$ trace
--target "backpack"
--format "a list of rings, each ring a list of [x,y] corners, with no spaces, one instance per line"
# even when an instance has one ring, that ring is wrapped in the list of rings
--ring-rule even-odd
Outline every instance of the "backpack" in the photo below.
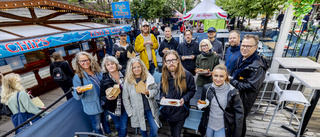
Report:
[[[62,63],[63,65],[63,61],[59,66],[59,67],[56,67],[54,64],[53,62],[53,64],[55,68],[53,70],[53,79],[57,82],[63,82],[67,80],[67,77],[60,67],[61,65]]]

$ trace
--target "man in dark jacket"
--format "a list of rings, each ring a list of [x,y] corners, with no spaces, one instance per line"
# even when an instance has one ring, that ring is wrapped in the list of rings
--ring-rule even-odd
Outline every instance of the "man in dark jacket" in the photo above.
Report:
[[[178,48],[177,46],[177,51],[181,59],[182,64],[184,68],[194,75],[195,75],[195,65],[196,59],[198,54],[200,54],[199,48],[199,44],[196,42],[192,40],[193,34],[193,32],[189,29],[187,29],[184,33],[185,42],[179,44]]]
[[[122,66],[122,70],[125,70],[126,68],[127,61],[129,60],[128,56],[127,55],[128,52],[136,54],[135,53],[134,48],[131,44],[127,42],[127,33],[124,31],[120,31],[119,36],[120,34],[120,41],[114,44],[112,51],[112,56],[115,56],[118,60],[121,66]]]
[[[240,33],[236,30],[234,30],[229,33],[229,41],[230,47],[227,49],[225,57],[225,64],[228,70],[228,73],[231,75],[233,71],[234,66],[239,56],[241,55],[240,50]]]
[[[166,27],[164,32],[165,36],[165,40],[164,40],[160,43],[159,54],[162,58],[164,54],[169,50],[176,50],[178,45],[179,45],[179,42],[172,37],[171,33],[171,29],[170,27]]]
[[[167,120],[169,124],[171,132],[171,136],[176,137],[180,137],[181,131],[183,127],[185,120],[189,114],[188,107],[189,109],[189,102],[195,93],[196,89],[195,88],[195,84],[193,75],[182,67],[179,56],[177,52],[173,50],[168,50],[163,58],[164,65],[162,69],[162,81],[160,85],[160,95],[161,99],[173,99],[180,100],[175,102],[176,104],[172,106],[164,106],[160,108],[162,114]]]
[[[257,36],[247,34],[247,35],[244,36],[240,49],[241,55],[238,59],[233,72],[232,76],[233,78],[230,83],[237,89],[238,89],[240,93],[240,97],[243,103],[244,111],[244,118],[242,132],[241,136],[245,137],[246,133],[246,118],[248,115],[255,101],[262,86],[263,82],[265,78],[265,74],[268,67],[268,66],[265,60],[260,56],[259,56],[257,52],[258,38]]]
[[[216,29],[214,27],[210,27],[208,30],[207,34],[208,36],[208,40],[211,42],[212,46],[212,51],[219,55],[220,58],[222,58],[223,50],[222,42],[221,42],[215,38],[216,34]]]
[[[284,17],[284,14],[282,10],[281,14],[279,14],[276,20],[278,21],[278,27],[280,30],[280,27]]]

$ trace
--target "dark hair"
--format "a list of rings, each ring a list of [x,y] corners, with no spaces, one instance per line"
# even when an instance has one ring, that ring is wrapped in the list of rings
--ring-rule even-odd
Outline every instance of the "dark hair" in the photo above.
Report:
[[[255,35],[247,34],[242,38],[245,39],[252,39],[250,38],[254,39],[255,45],[256,47],[258,44],[259,37]]]
[[[186,35],[186,32],[189,31],[193,37],[193,32],[189,29],[187,29],[184,31],[184,35]]]

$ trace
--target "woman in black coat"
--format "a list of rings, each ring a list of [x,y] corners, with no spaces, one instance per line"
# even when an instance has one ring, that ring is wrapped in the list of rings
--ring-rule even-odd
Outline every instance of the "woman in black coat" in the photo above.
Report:
[[[59,67],[60,67],[64,74],[66,75],[67,79],[64,81],[56,81],[60,87],[61,87],[64,92],[65,93],[66,93],[70,90],[73,85],[72,81],[73,79],[74,73],[72,69],[68,63],[69,62],[64,61],[64,60],[58,52],[54,52],[52,55],[52,57],[54,60],[55,61],[50,64],[50,74],[53,78],[54,77],[53,70],[54,68]],[[73,97],[72,92],[71,92],[66,95],[67,100],[68,100]]]
[[[243,119],[244,114],[242,102],[240,98],[238,90],[231,86],[229,83],[228,75],[226,66],[222,65],[217,65],[214,69],[212,75],[213,79],[213,83],[207,84],[203,87],[201,100],[206,102],[202,102],[206,104],[204,110],[198,130],[199,130],[202,136],[207,135],[207,137],[221,136],[232,137],[240,137],[241,135]]]

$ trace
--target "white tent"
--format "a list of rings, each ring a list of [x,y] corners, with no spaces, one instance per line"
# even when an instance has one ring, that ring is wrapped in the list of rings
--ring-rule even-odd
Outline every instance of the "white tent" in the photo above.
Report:
[[[228,12],[224,11],[216,5],[215,4],[215,3],[210,0],[203,0],[203,1],[190,11],[184,15],[184,20],[195,20],[212,19],[226,19],[227,17],[227,13]]]

